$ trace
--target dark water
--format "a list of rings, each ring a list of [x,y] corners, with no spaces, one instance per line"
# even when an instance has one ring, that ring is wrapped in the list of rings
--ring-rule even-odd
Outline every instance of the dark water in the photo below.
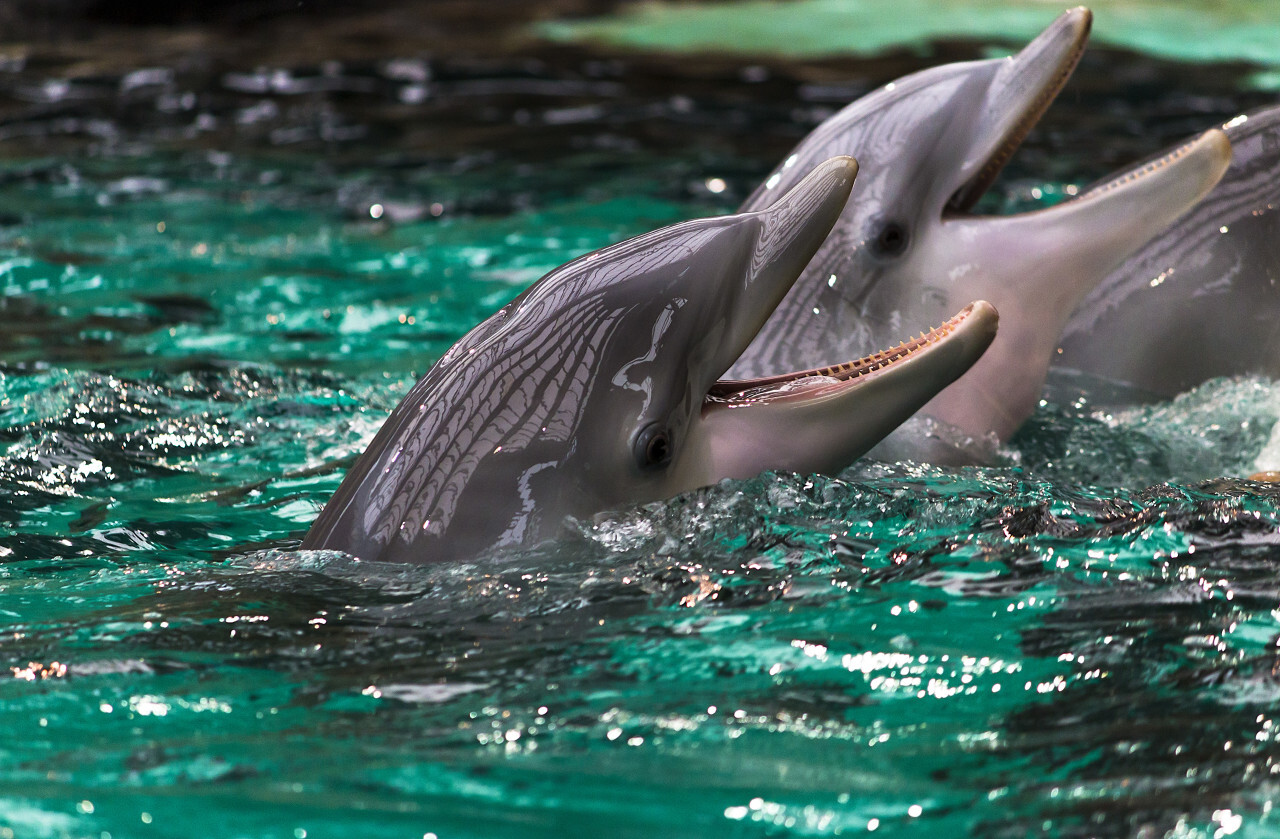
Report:
[[[732,209],[798,137],[848,99],[913,68],[980,55],[984,44],[938,44],[923,53],[791,64],[605,55],[574,47],[355,56],[338,40],[311,45],[313,59],[280,65],[245,63],[233,51],[135,63],[108,38],[94,68],[70,47],[36,49],[0,68],[0,522],[0,646],[10,678],[0,681],[0,836],[822,836],[872,831],[911,836],[1268,836],[1280,753],[1273,739],[1280,692],[1280,505],[1276,489],[1247,482],[1280,414],[1280,387],[1268,380],[1214,381],[1173,401],[1116,412],[1077,398],[1078,381],[1060,377],[1031,423],[990,469],[862,462],[837,479],[774,474],[583,523],[563,542],[466,566],[390,567],[291,549],[383,418],[416,377],[463,332],[549,269],[582,252],[679,219]],[[1096,50],[985,202],[988,212],[1019,211],[1268,98],[1245,84],[1254,68],[1165,62]]]

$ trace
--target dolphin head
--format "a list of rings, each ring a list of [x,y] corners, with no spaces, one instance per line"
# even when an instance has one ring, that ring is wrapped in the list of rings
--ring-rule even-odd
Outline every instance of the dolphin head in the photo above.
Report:
[[[796,286],[731,373],[754,376],[880,346],[893,335],[933,324],[971,299],[989,299],[1001,313],[1000,333],[981,362],[924,409],[972,435],[1008,437],[1033,409],[1070,310],[1115,266],[1210,191],[1229,163],[1230,147],[1221,131],[1211,131],[1161,159],[1150,161],[1056,206],[1014,216],[976,216],[970,212],[1070,76],[1084,48],[1091,23],[1091,12],[1079,7],[1066,12],[1021,51],[1011,57],[945,65],[902,78],[854,102],[810,133],[744,204],[743,210],[766,207],[816,161],[837,154],[855,154],[862,165],[858,200],[850,204]]]
[[[303,547],[344,550],[366,559],[433,561],[470,556],[498,546],[533,544],[554,536],[566,516],[585,517],[610,508],[657,500],[728,477],[746,477],[767,468],[838,469],[848,464],[974,361],[994,334],[994,312],[980,306],[927,337],[896,348],[895,364],[888,356],[759,382],[718,382],[762,326],[827,235],[846,202],[858,165],[848,156],[826,160],[766,210],[678,224],[583,256],[547,275],[453,346],[400,403],[309,531]],[[871,396],[865,424],[857,422],[859,393]],[[812,425],[805,436],[789,439],[792,427]]]

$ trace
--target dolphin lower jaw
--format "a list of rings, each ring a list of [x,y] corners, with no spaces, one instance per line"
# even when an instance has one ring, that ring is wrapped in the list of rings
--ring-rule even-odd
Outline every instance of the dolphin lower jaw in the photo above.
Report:
[[[1010,103],[996,103],[1001,112],[989,121],[1010,123],[974,176],[959,186],[946,203],[945,213],[962,213],[970,210],[985,193],[1069,80],[1085,50],[1092,20],[1092,13],[1084,7],[1077,7],[1062,14],[1056,21],[1001,68],[993,85],[997,94],[1013,97]],[[1013,79],[1029,84],[1025,90],[1019,90]]]
[[[1141,181],[1155,177],[1176,165],[1181,170],[1173,183],[1184,183],[1188,188],[1181,191],[1194,196],[1191,203],[1197,203],[1217,184],[1231,162],[1231,144],[1225,132],[1215,128],[1200,134],[1168,152],[1138,164],[1121,174],[1087,187],[1072,200],[1078,202],[1097,199],[1115,191],[1135,186]]]
[[[1080,191],[1079,195],[1048,208],[1006,217],[960,217],[944,223],[958,228],[949,240],[962,241],[967,237],[962,228],[973,224],[973,239],[995,257],[984,271],[996,285],[1008,284],[1010,276],[1021,274],[1022,291],[1010,302],[1008,291],[977,281],[958,290],[962,299],[977,296],[998,300],[1005,315],[1022,329],[1047,337],[1046,351],[1051,354],[1071,312],[1104,276],[1142,245],[1165,230],[1213,189],[1226,171],[1231,159],[1231,145],[1224,132],[1213,128],[1162,157],[1138,164],[1119,176]]]
[[[842,470],[969,368],[981,356],[996,334],[998,316],[991,304],[978,300],[944,323],[897,346],[847,363],[759,379],[719,381],[708,391],[701,416],[691,433],[692,465],[685,480],[693,487],[724,478],[749,478],[764,469],[835,473]]]
[[[710,389],[704,402],[704,411],[739,408],[775,401],[804,401],[829,392],[842,391],[877,372],[898,364],[917,353],[945,342],[974,316],[975,307],[988,306],[983,300],[969,305],[950,319],[916,337],[902,341],[897,346],[854,360],[830,366],[753,379],[737,380],[727,379],[716,382]]]
[[[1011,216],[958,215],[947,218],[917,256],[921,265],[963,264],[966,269],[944,294],[951,306],[975,297],[996,300],[1006,324],[992,351],[997,354],[1016,331],[1044,336],[1046,353],[1052,353],[1069,315],[1106,274],[1153,237],[1157,236],[1210,192],[1224,174],[1231,161],[1231,143],[1220,129],[1211,129],[1161,157],[1145,161],[1056,205]],[[1025,367],[1009,355],[1010,370]]]
[[[984,358],[953,387],[940,392],[922,411],[976,438],[991,433],[1006,440],[1034,410],[1069,316],[1099,281],[1146,242],[1162,232],[1213,188],[1229,166],[1231,154],[1227,136],[1215,128],[1163,156],[1140,164],[1053,207],[1006,217],[961,216],[945,221],[941,229],[948,234],[932,244],[934,261],[969,252],[976,267],[949,293],[954,301],[983,296],[998,301],[1005,324]]]

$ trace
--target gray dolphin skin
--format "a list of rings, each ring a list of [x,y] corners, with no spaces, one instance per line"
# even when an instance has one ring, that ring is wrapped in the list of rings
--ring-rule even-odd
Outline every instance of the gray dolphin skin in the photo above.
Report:
[[[726,478],[746,478],[766,469],[836,471],[845,467],[972,364],[995,336],[996,314],[987,303],[975,303],[925,336],[854,362],[762,380],[719,381],[796,280],[843,210],[858,166],[847,156],[821,162],[780,200],[763,211],[685,222],[587,254],[550,273],[456,343],[409,392],[352,468],[305,538],[302,548],[342,550],[366,560],[431,562],[472,557],[495,548],[531,545],[556,537],[566,519],[664,498]]]
[[[1056,206],[1016,215],[983,217],[968,213],[1072,74],[1092,24],[1088,9],[1069,9],[1014,57],[944,65],[904,77],[852,103],[810,133],[742,206],[743,211],[766,208],[817,162],[837,154],[856,154],[863,171],[858,193],[793,289],[729,374],[759,376],[810,364],[833,355],[846,357],[883,344],[889,336],[922,329],[969,300],[989,299],[1000,312],[1000,332],[983,359],[921,411],[948,426],[947,434],[895,437],[887,456],[959,462],[981,458],[951,442],[1006,440],[1035,408],[1071,310],[1119,263],[1197,203],[1219,179],[1230,161],[1230,145],[1224,132],[1211,130],[1156,160],[1145,162]]]
[[[1247,374],[1280,375],[1280,108],[1273,107],[1237,117],[1223,127],[1233,146],[1233,159],[1224,177],[1200,204],[1110,273],[1084,301],[1065,327],[1058,364],[1132,386],[1152,396],[1169,397],[1214,377]]]

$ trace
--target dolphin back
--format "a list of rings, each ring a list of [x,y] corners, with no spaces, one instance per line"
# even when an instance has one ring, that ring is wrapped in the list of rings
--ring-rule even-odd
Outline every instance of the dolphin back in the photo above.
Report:
[[[587,272],[580,282],[545,283],[535,287],[477,327],[444,355],[403,399],[350,471],[307,535],[302,547],[341,550],[361,557],[397,561],[419,561],[471,554],[490,544],[522,541],[527,532],[536,531],[549,511],[530,502],[539,473],[559,463],[578,430],[601,351],[618,327],[623,312],[608,307],[598,272]],[[535,439],[544,470],[533,469],[526,462]]]

